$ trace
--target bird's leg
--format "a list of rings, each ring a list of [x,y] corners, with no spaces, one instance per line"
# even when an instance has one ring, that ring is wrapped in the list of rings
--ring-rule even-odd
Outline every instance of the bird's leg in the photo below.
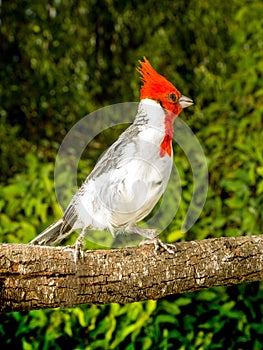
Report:
[[[162,242],[158,236],[158,231],[153,229],[144,229],[135,225],[130,225],[132,226],[128,226],[125,230],[125,232],[138,234],[145,238],[143,241],[141,241],[139,245],[148,244],[154,244],[155,250],[154,248],[155,254],[161,248],[162,248],[171,254],[175,254],[175,246],[172,244],[170,244]]]
[[[157,230],[151,229],[144,229],[138,226],[134,225],[131,225],[125,228],[125,232],[128,233],[138,234],[143,237],[147,239],[153,239],[157,237],[159,233],[158,234]]]
[[[75,243],[74,247],[74,251],[73,255],[74,259],[74,262],[77,263],[78,257],[80,255],[82,259],[83,260],[84,260],[84,256],[83,245],[82,241],[87,231],[87,228],[83,228],[80,234]]]

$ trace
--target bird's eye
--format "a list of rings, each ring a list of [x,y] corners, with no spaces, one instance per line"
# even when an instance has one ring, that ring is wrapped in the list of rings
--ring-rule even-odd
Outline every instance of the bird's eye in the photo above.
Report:
[[[177,103],[178,99],[177,95],[174,93],[170,93],[168,96],[168,100],[172,102],[173,103]]]

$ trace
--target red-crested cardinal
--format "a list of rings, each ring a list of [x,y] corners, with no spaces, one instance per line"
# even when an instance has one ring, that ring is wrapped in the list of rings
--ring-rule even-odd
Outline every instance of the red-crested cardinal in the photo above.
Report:
[[[172,140],[173,134],[173,123],[175,119],[183,109],[193,104],[192,100],[184,96],[167,80],[155,71],[148,60],[144,56],[144,62],[139,61],[141,67],[137,68],[143,83],[140,93],[140,101],[136,117],[134,121],[107,150],[99,160],[92,171],[83,184],[73,197],[62,218],[50,226],[34,239],[31,243],[41,245],[50,245],[58,243],[68,236],[73,230],[82,229],[81,233],[76,242],[80,248],[82,239],[88,230],[108,230],[114,235],[119,232],[136,233],[148,239],[155,239],[159,233],[152,229],[144,229],[135,225],[150,213],[164,192],[172,170],[173,158]],[[158,238],[158,243],[165,246]]]

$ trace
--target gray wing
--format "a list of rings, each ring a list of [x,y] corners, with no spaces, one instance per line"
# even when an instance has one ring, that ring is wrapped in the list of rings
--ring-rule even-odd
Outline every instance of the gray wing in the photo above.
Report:
[[[64,214],[63,218],[64,220],[62,226],[60,230],[60,234],[63,234],[67,232],[72,230],[72,228],[76,222],[78,218],[78,217],[74,204],[74,196],[73,199],[68,206]]]
[[[127,128],[113,144],[102,154],[95,166],[93,170],[87,178],[85,182],[89,180],[89,178],[94,178],[98,177],[104,173],[106,173],[110,170],[115,168],[122,157],[125,149],[128,144],[134,143],[135,136],[139,134],[140,130],[136,125],[132,124],[129,128]]]

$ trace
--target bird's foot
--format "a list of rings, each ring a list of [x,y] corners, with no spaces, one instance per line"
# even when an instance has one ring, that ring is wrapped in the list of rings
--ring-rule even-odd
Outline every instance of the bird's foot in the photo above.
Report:
[[[76,244],[72,247],[74,248],[73,253],[73,257],[75,264],[76,264],[79,259],[80,256],[83,262],[84,260],[84,254],[82,241],[82,237],[80,236],[79,236],[75,243]]]
[[[128,226],[130,227],[125,228],[125,232],[128,233],[137,234],[149,240],[149,239],[153,239],[157,237],[159,234],[157,230],[153,229],[145,229],[141,227],[134,225]]]
[[[162,248],[167,251],[167,252],[171,254],[175,254],[176,250],[176,249],[175,245],[162,242],[160,238],[158,237],[157,237],[150,239],[146,239],[140,242],[139,246],[146,244],[153,244],[154,246],[154,251],[156,255],[157,253],[157,251],[161,248]]]
[[[75,265],[80,259],[81,258],[83,262],[84,260],[84,250],[82,248],[82,244],[81,242],[77,242],[73,245],[70,245],[62,247],[63,250],[66,251],[71,251],[69,252],[73,253],[73,258]]]

